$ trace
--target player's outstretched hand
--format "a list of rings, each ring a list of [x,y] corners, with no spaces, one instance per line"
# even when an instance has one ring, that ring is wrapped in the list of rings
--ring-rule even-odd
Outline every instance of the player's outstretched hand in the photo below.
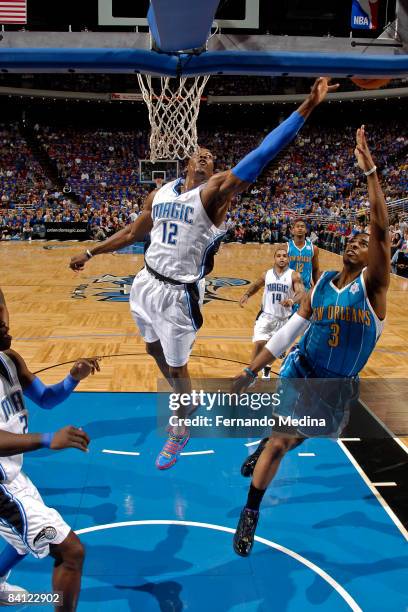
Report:
[[[234,378],[232,382],[232,392],[235,393],[239,394],[244,392],[248,389],[250,385],[253,380],[244,373],[241,373]]]
[[[359,167],[365,172],[366,172],[373,168],[375,164],[373,160],[367,143],[365,131],[365,126],[363,125],[357,130],[356,137],[356,143],[355,154]]]
[[[246,303],[247,304],[249,297],[247,294],[245,294],[240,298],[239,303],[239,305],[242,309]]]
[[[95,374],[96,371],[100,372],[100,367],[99,362],[101,358],[99,356],[94,358],[82,358],[76,361],[70,371],[71,376],[76,380],[79,381],[83,380],[91,374]]]
[[[71,260],[69,266],[73,271],[80,271],[84,269],[85,265],[89,259],[86,253],[82,253],[71,258]]]
[[[316,80],[311,89],[309,96],[310,101],[316,106],[320,104],[326,97],[328,93],[335,92],[339,88],[339,84],[330,84],[331,79],[326,77],[321,77]]]
[[[66,426],[55,433],[49,447],[53,450],[59,450],[69,448],[76,448],[84,452],[88,452],[88,446],[90,442],[90,438],[83,430],[72,426]]]

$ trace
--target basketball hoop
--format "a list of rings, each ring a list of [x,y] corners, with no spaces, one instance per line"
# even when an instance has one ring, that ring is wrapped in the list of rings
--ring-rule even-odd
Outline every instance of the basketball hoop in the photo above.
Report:
[[[202,93],[210,75],[202,75],[195,77],[152,77],[151,75],[137,74],[139,85],[145,102],[148,108],[151,129],[150,140],[150,160],[154,161],[162,159],[187,159],[197,150],[197,121]]]

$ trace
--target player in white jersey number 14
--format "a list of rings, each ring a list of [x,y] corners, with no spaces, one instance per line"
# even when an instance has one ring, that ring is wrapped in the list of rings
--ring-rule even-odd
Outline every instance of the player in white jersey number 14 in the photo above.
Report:
[[[214,158],[209,150],[201,148],[189,159],[185,180],[174,181],[151,193],[146,200],[141,214],[136,221],[101,244],[71,259],[70,268],[76,271],[82,270],[89,259],[97,255],[111,252],[141,240],[150,232],[151,243],[145,257],[145,268],[136,276],[131,290],[130,303],[132,315],[146,343],[146,352],[154,358],[161,372],[177,393],[191,392],[191,384],[187,364],[197,331],[202,323],[197,282],[211,270],[214,252],[223,234],[222,226],[233,196],[246,190],[257,178],[264,168],[296,135],[314,108],[327,97],[327,93],[337,88],[324,77],[316,80],[309,95],[297,110],[265,137],[261,144],[230,170],[214,174]],[[175,463],[181,450],[190,437],[182,422],[195,407],[180,407],[176,414],[178,425],[170,430],[168,439],[156,462],[158,469],[166,469]]]
[[[300,274],[289,268],[289,260],[286,246],[276,248],[274,255],[274,266],[262,275],[258,280],[253,283],[243,295],[239,303],[242,308],[250,297],[254,295],[264,286],[264,291],[261,310],[258,314],[254,327],[253,340],[254,346],[252,360],[256,357],[268,341],[287,321],[292,314],[292,307],[300,302],[304,294],[304,286]],[[264,378],[269,378],[271,368],[267,365],[264,369]]]

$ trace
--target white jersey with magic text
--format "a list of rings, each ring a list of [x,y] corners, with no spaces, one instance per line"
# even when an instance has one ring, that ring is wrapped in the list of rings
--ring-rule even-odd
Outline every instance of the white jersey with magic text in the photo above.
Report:
[[[200,194],[204,184],[185,192],[181,192],[182,180],[178,179],[166,184],[158,190],[154,197],[152,205],[152,213],[153,227],[151,231],[151,243],[145,257],[148,266],[163,276],[185,283],[192,283],[205,276],[212,269],[214,256],[225,231],[213,225],[202,204]]]
[[[16,434],[22,434],[27,433],[28,427],[28,413],[24,403],[22,390],[13,361],[4,353],[0,351],[0,429],[9,432]],[[21,470],[23,459],[23,454],[19,454],[8,457],[0,457],[0,482],[8,482],[14,479],[18,475]]]
[[[289,268],[280,275],[276,274],[274,267],[266,272],[265,281],[265,285],[262,304],[262,312],[278,319],[286,319],[290,317],[292,313],[292,307],[283,307],[280,303],[287,299],[293,299],[295,293],[292,278],[294,271]]]

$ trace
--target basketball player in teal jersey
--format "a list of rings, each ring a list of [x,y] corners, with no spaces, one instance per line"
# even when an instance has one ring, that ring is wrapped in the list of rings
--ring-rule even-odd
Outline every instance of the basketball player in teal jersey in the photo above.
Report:
[[[296,219],[293,224],[292,229],[293,238],[289,241],[288,246],[289,267],[297,272],[301,274],[303,283],[307,292],[312,287],[312,280],[315,285],[320,275],[319,266],[318,249],[307,237],[307,230],[305,222],[301,219]]]
[[[312,291],[305,296],[299,309],[265,346],[260,353],[234,382],[234,392],[241,392],[249,387],[259,371],[289,347],[300,334],[304,334],[299,344],[286,358],[280,370],[283,385],[285,379],[316,379],[341,378],[351,389],[374,349],[383,328],[386,314],[386,297],[390,279],[390,253],[389,228],[387,208],[374,163],[367,145],[364,126],[357,131],[357,142],[355,153],[359,167],[363,170],[367,178],[370,207],[370,234],[360,233],[350,239],[343,254],[343,267],[341,272],[327,271],[322,274]],[[306,434],[297,430],[295,436],[289,437],[276,432],[255,451],[242,465],[243,475],[253,475],[246,505],[242,511],[234,539],[234,550],[238,555],[247,556],[251,551],[259,515],[260,504],[267,488],[274,477],[285,454],[303,441]],[[344,410],[351,398],[335,399],[329,408],[334,412]],[[296,412],[296,407],[302,404],[302,398],[299,392],[288,408]],[[340,435],[340,431],[335,429],[335,435]]]

